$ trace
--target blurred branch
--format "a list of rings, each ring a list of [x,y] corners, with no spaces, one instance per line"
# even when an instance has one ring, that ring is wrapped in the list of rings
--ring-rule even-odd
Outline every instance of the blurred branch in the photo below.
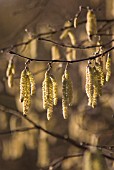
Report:
[[[36,129],[36,127],[25,127],[23,128],[15,129],[7,131],[4,131],[0,132],[0,135],[6,135],[19,132],[19,133],[27,131]]]
[[[83,153],[76,153],[78,154],[66,155],[68,156],[63,156],[55,160],[50,164],[49,169],[50,170],[51,170],[55,169],[59,167],[63,161],[68,159],[75,158],[83,156]]]
[[[24,56],[13,51],[9,51],[10,54],[13,54],[21,58],[23,58],[31,61],[42,62],[49,62],[54,63],[58,62],[65,63],[76,63],[89,60],[93,60],[101,56],[103,57],[103,56],[113,50],[114,50],[114,47],[112,47],[102,53],[98,54],[96,54],[87,58],[85,58],[74,60],[68,60],[70,61],[66,60],[54,60],[46,59],[48,60],[40,59],[32,59],[26,56]]]
[[[75,141],[67,136],[63,136],[54,132],[51,132],[45,129],[39,125],[37,124],[33,121],[27,116],[23,116],[23,114],[21,112],[8,108],[4,106],[0,105],[0,110],[14,115],[18,117],[22,118],[26,120],[32,125],[33,125],[33,127],[46,133],[54,137],[64,141],[71,144],[76,147],[79,147],[81,149],[87,149],[87,147],[83,146],[82,142],[81,144]],[[8,132],[11,133],[11,131]]]
[[[28,127],[26,128],[12,130],[5,132],[0,132],[0,135],[10,134],[12,133],[19,132],[23,132],[29,130],[35,129],[40,130],[44,132],[49,135],[53,136],[54,137],[70,144],[81,149],[82,150],[90,149],[88,148],[91,146],[99,148],[97,149],[102,149],[105,147],[101,146],[94,146],[90,144],[87,144],[82,142],[78,142],[65,135],[66,136],[63,136],[57,133],[49,131],[45,129],[41,126],[38,124],[37,124],[27,116],[23,116],[23,114],[21,112],[8,108],[4,106],[0,105],[0,111],[3,111],[14,115],[18,117],[22,118],[26,120],[32,125],[34,126],[29,128]],[[111,160],[114,160],[114,157],[106,154],[103,154],[103,156]],[[109,149],[106,150],[110,152],[110,149]],[[107,147],[109,148],[109,146]],[[64,159],[63,157],[62,159]],[[106,148],[106,145],[105,146]],[[67,157],[66,158],[67,160]]]
[[[33,41],[34,39],[43,40],[47,41],[47,39],[43,38],[44,36],[53,35],[59,32],[61,32],[65,30],[66,29],[70,28],[74,28],[73,23],[71,26],[67,27],[63,27],[57,30],[53,30],[48,32],[42,33],[40,33],[34,36],[30,39],[27,41],[19,43],[5,47],[1,49],[0,50],[2,52],[6,51],[10,49],[11,50],[16,48],[20,46],[27,45]],[[110,23],[114,22],[114,19],[98,19],[97,22],[106,22],[107,24]],[[63,44],[62,46],[65,47],[76,48],[83,49],[83,48],[85,49],[86,47],[79,48],[79,46],[75,47],[69,46]],[[102,36],[110,36],[114,34],[103,34],[105,33],[101,34],[103,33],[99,34],[101,33],[97,34],[97,35]],[[86,23],[86,20],[79,22],[77,26],[79,26]],[[87,48],[94,48],[93,46],[91,47],[91,46]],[[50,42],[54,43],[53,41]]]

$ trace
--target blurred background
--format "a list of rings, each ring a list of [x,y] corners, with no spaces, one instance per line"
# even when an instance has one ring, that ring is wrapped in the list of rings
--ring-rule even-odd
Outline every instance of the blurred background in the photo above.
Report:
[[[49,122],[46,117],[46,110],[43,109],[42,104],[42,82],[44,78],[45,71],[47,67],[47,63],[41,62],[30,62],[29,67],[30,71],[34,74],[37,89],[35,94],[32,98],[32,103],[28,115],[32,120],[46,129],[63,135],[67,135],[73,139],[80,142],[91,143],[93,142],[93,136],[99,145],[114,145],[114,138],[113,134],[114,130],[114,121],[113,117],[114,111],[114,70],[112,69],[112,74],[110,81],[103,86],[103,93],[99,100],[97,105],[94,109],[88,106],[87,97],[85,91],[85,72],[87,64],[87,60],[79,63],[69,64],[69,71],[73,84],[73,100],[72,105],[69,110],[69,118],[66,120],[63,119],[61,102],[62,90],[61,80],[65,67],[63,63],[61,68],[60,64],[53,64],[52,71],[58,83],[59,89],[58,93],[59,99],[57,106],[54,107],[54,113],[52,118]],[[65,22],[69,20],[73,21],[74,18],[79,9],[80,5],[84,7],[88,6],[94,9],[97,19],[114,19],[114,0],[66,0],[60,0],[56,1],[52,0],[6,0],[0,0],[0,49],[10,47],[15,44],[27,41],[33,36],[42,33],[58,30],[63,27]],[[32,130],[24,132],[15,133],[4,135],[0,135],[0,170],[32,170],[47,169],[51,162],[65,155],[80,153],[81,150],[63,141],[48,135],[42,131],[36,130]],[[8,83],[6,77],[6,71],[9,59],[13,56],[5,52],[0,54],[0,105],[2,105],[12,109],[18,110],[22,113],[22,104],[19,100],[19,80],[21,72],[24,68],[26,60],[25,59],[14,56],[14,62],[16,71],[13,88],[8,88]],[[14,51],[22,55],[37,59],[51,59],[51,48],[53,44],[48,42],[38,40],[34,40],[27,45],[17,47]],[[0,132],[27,127],[32,127],[32,125],[24,119],[18,117],[4,111],[0,111]],[[82,170],[82,163],[83,157],[78,158],[73,158],[65,160],[61,163],[56,165],[54,168],[60,170]],[[87,39],[87,35],[84,23],[76,27],[78,28],[71,28],[76,38],[76,43],[87,46],[92,44]],[[98,22],[98,28],[102,34],[113,34],[114,30],[114,22]],[[89,57],[95,52],[95,48],[77,50],[77,59]],[[60,38],[61,32],[45,37],[60,43],[61,43]],[[100,41],[104,44],[114,39],[113,35],[111,36],[102,36]],[[82,12],[78,19],[78,22],[85,21],[87,10],[82,10]],[[59,47],[61,59],[66,59],[65,56],[66,52],[64,47]],[[114,67],[114,57],[113,59],[114,52],[110,51],[110,55],[112,56],[112,68]],[[102,50],[106,50],[114,45],[113,41]],[[107,161],[109,167],[113,169],[113,161]],[[70,40],[66,39],[63,42],[68,45]]]

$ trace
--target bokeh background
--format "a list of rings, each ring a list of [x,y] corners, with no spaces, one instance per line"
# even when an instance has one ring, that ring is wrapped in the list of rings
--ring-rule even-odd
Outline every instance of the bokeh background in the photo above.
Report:
[[[97,107],[93,109],[87,106],[87,97],[85,91],[85,73],[87,61],[69,65],[69,70],[73,83],[73,94],[74,94],[72,107],[69,110],[69,118],[65,121],[62,116],[61,97],[62,93],[61,84],[61,78],[65,67],[65,63],[59,68],[58,64],[52,64],[54,65],[52,69],[53,74],[56,78],[59,86],[59,99],[58,104],[54,109],[54,115],[50,121],[47,120],[45,111],[42,106],[42,82],[44,78],[45,71],[40,71],[47,68],[47,63],[42,62],[31,62],[29,66],[32,73],[37,73],[35,76],[37,90],[35,95],[32,99],[32,104],[28,116],[34,121],[46,129],[63,135],[67,135],[77,141],[91,143],[93,138],[97,140],[97,144],[104,145],[114,145],[114,138],[113,134],[114,130],[114,120],[112,115],[114,114],[114,72],[113,68],[114,64],[113,52],[109,52],[112,57],[112,76],[110,82],[106,83],[103,89],[103,94],[99,99]],[[29,36],[25,29],[27,29],[31,36],[37,34],[60,29],[67,20],[72,20],[78,11],[80,5],[85,7],[88,6],[94,9],[97,19],[114,19],[114,0],[60,0],[56,1],[52,0],[0,0],[0,49],[11,46],[11,45],[29,40]],[[0,170],[36,170],[45,168],[49,166],[51,162],[62,156],[69,154],[75,154],[80,152],[80,149],[53,137],[48,135],[41,131],[36,130],[32,130],[21,133],[14,133],[6,135],[0,135]],[[0,54],[0,104],[9,108],[18,110],[22,113],[22,105],[19,100],[19,78],[22,70],[24,69],[25,59],[14,57],[14,61],[16,70],[15,78],[13,87],[9,88],[7,84],[6,73],[6,69],[11,55],[5,52]],[[14,50],[21,54],[32,58],[41,59],[51,59],[51,49],[52,43],[35,40],[33,42],[25,46],[18,47]],[[0,111],[0,132],[26,127],[31,127],[31,124],[23,119],[10,114],[7,112]],[[60,170],[78,170],[82,169],[82,162],[83,158],[79,157],[65,160],[60,164],[54,168]],[[77,44],[83,43],[85,45],[91,45],[87,40],[85,25],[86,24],[78,25],[76,29],[72,28],[76,38]],[[85,58],[91,56],[95,51],[95,49],[87,49],[85,50],[77,50],[77,59]],[[114,33],[114,22],[108,22],[104,29],[101,29],[101,33]],[[49,38],[58,42],[60,42],[59,37],[61,33],[59,31],[58,33],[50,36]],[[79,22],[86,20],[86,10],[83,10],[79,18]],[[105,43],[113,39],[113,36],[102,36],[102,42]],[[62,59],[65,59],[65,48],[59,47]],[[113,161],[108,161],[108,166],[113,169]],[[104,23],[99,21],[98,28],[102,28]],[[110,48],[114,44],[112,42],[106,49]],[[70,42],[66,39],[64,43],[68,44]]]

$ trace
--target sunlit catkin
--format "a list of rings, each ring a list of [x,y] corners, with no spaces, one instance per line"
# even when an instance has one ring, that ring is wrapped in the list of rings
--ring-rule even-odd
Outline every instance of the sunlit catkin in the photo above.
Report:
[[[54,44],[51,48],[52,60],[59,60],[60,59],[60,55],[59,48],[55,45]]]
[[[92,35],[98,34],[97,33],[97,24],[96,17],[93,11],[94,10],[90,10],[90,8],[87,13],[87,18],[86,29],[88,37],[88,38],[91,42]]]
[[[65,77],[67,81],[67,91],[68,103],[69,107],[72,103],[73,95],[73,85],[69,74],[67,68],[64,73]]]
[[[50,75],[49,71],[46,71],[44,80],[42,84],[42,92],[43,104],[43,108],[46,109],[47,109],[47,119],[50,120],[51,116],[52,118],[53,110],[53,85]]]
[[[26,115],[27,115],[29,109],[31,104],[31,91],[30,80],[27,74],[26,80],[25,89],[23,103],[23,114]]]
[[[94,76],[94,72],[93,68],[88,65],[86,68],[86,83],[85,88],[88,98],[88,105],[91,106],[92,105],[93,95],[93,86]]]
[[[53,94],[53,104],[56,105],[57,105],[58,97],[58,87],[57,82],[54,77],[54,76],[51,75],[50,77],[52,82],[52,86]]]
[[[42,94],[43,104],[43,108],[46,109],[48,108],[48,104],[49,92],[49,84],[51,80],[50,81],[50,76],[48,71],[46,71],[44,80],[42,84]]]
[[[75,16],[73,23],[74,24],[74,28],[76,28],[78,23],[77,20],[79,19]]]
[[[14,76],[15,72],[15,67],[12,59],[10,59],[8,65],[6,72],[6,76],[8,79],[8,86],[11,88],[13,85]]]
[[[110,80],[111,74],[111,58],[108,54],[106,64],[106,81],[108,82]]]
[[[62,77],[62,105],[63,115],[64,119],[67,119],[68,115],[68,107],[71,105],[73,96],[72,83],[72,81],[71,80],[67,69],[65,69],[65,71]]]
[[[64,25],[64,29],[65,28],[60,36],[60,38],[61,40],[67,37],[69,31],[71,26],[72,26],[72,23],[70,21],[66,21]],[[67,27],[68,27],[68,28],[67,29]]]
[[[31,96],[35,94],[36,90],[35,80],[33,75],[32,74],[28,68],[27,70],[27,74],[30,81],[31,91]]]
[[[64,120],[65,119],[69,118],[68,117],[68,86],[67,81],[65,77],[65,75],[63,75],[62,78],[62,108]]]
[[[27,68],[25,69],[21,72],[20,85],[20,101],[23,102],[23,114],[26,115],[27,115],[29,109],[31,104],[31,89],[33,88],[31,83],[30,74],[29,76],[29,71]]]
[[[27,78],[28,76],[27,77],[27,72],[25,68],[21,73],[20,84],[20,100],[22,103],[26,94]]]
[[[105,83],[105,75],[103,71],[103,64],[101,63],[97,63],[96,61],[95,65],[96,69],[99,73],[101,85],[103,86]]]
[[[74,32],[69,31],[68,34],[69,37],[72,45],[75,45],[76,43],[76,39],[74,34],[72,33]]]

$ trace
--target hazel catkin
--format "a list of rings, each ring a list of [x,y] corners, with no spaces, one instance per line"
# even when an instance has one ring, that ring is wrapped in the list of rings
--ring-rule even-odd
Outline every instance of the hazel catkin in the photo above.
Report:
[[[67,69],[66,68],[62,77],[62,107],[64,120],[65,119],[69,118],[68,117],[68,107],[71,105],[73,96],[72,83],[71,78],[70,80],[70,76]]]
[[[26,115],[27,115],[29,109],[31,104],[31,94],[32,96],[35,92],[35,83],[32,73],[28,70],[30,69],[26,68],[21,72],[20,85],[20,101],[23,102],[23,114]]]
[[[6,72],[6,76],[8,79],[8,85],[10,88],[13,87],[13,83],[15,71],[15,67],[13,61],[13,59],[10,59],[8,65]]]
[[[111,58],[108,54],[106,64],[106,81],[108,82],[110,80],[111,74]]]
[[[86,29],[89,41],[90,40],[91,41],[92,40],[92,36],[96,34],[97,34],[97,24],[96,17],[93,11],[94,10],[89,9],[87,13],[87,18]]]
[[[52,116],[53,112],[53,106],[57,104],[58,96],[57,82],[56,81],[53,75],[51,75],[49,71],[46,71],[44,80],[42,84],[42,92],[43,104],[43,108],[46,109],[47,109],[47,119],[50,120]]]

